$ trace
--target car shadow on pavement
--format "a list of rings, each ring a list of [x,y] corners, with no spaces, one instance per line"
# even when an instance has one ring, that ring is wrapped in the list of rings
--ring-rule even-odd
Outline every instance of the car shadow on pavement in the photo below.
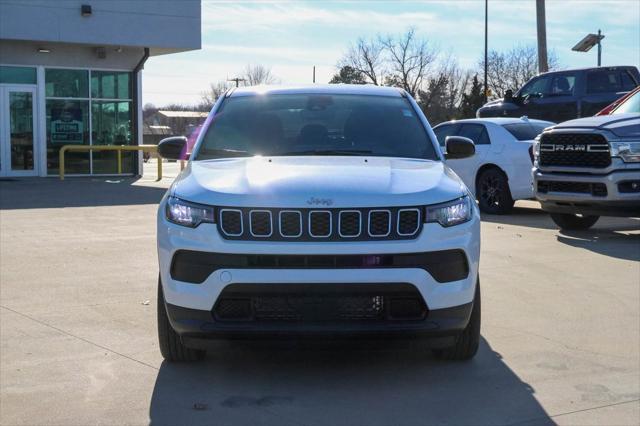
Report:
[[[178,364],[163,362],[157,377],[150,405],[150,421],[152,425],[200,424],[233,425],[241,424],[262,425],[272,424],[355,425],[509,424],[532,421],[538,424],[555,424],[535,398],[535,390],[516,375],[483,338],[478,355],[470,362],[448,362],[437,360],[426,349],[394,348],[387,340],[372,348],[359,347],[357,341],[341,347],[289,348],[261,346],[259,350],[242,347],[227,346],[220,350],[210,351],[205,362],[190,364]]]
[[[538,207],[520,206],[515,206],[509,214],[499,215],[495,215],[483,213],[481,215],[481,220],[484,222],[494,223],[498,225],[508,225],[532,227],[542,229],[557,229],[557,227],[552,221],[548,214]]]
[[[640,230],[640,220],[637,220],[637,226],[629,222],[635,219],[629,219],[622,223],[598,227],[598,222],[594,228],[584,231],[561,231],[557,237],[558,242],[574,247],[588,250],[600,254],[625,260],[640,262],[640,234],[636,233],[625,233],[625,231]]]
[[[138,178],[130,178],[115,177],[113,178],[71,178],[61,181],[55,178],[40,178],[18,179],[7,181],[0,181],[0,210],[51,208],[107,206],[122,205],[158,204],[165,192],[166,188],[155,186],[136,185]]]

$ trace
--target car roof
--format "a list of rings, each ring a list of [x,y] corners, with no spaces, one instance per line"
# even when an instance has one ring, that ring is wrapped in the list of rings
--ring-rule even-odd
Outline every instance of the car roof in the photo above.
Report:
[[[445,124],[466,123],[489,124],[489,123],[498,125],[502,126],[508,124],[521,124],[528,123],[545,125],[546,126],[554,125],[557,124],[549,121],[535,119],[508,117],[488,117],[486,118],[481,118],[454,120],[449,121],[440,123],[436,126],[439,126]]]
[[[368,84],[359,85],[355,84],[310,84],[306,85],[294,85],[290,86],[284,85],[266,85],[236,88],[230,90],[226,95],[231,97],[244,96],[248,96],[264,94],[339,94],[362,95],[387,96],[392,97],[401,97],[406,95],[405,91],[400,88],[379,86]]]
[[[618,66],[613,66],[591,67],[587,67],[567,69],[549,71],[547,72],[538,74],[538,76],[543,75],[547,75],[559,73],[573,72],[578,71],[607,70],[631,69],[637,69],[637,67],[632,65],[616,65]]]

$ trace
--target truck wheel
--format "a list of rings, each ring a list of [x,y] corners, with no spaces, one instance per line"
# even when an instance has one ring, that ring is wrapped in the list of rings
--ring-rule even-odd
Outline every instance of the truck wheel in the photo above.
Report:
[[[479,203],[480,210],[485,213],[492,214],[504,214],[509,213],[512,209],[514,204],[506,176],[499,170],[495,168],[491,168],[482,172],[479,176],[477,182],[477,189],[476,193]]]
[[[172,328],[167,315],[160,278],[158,282],[157,314],[159,345],[161,353],[164,359],[170,362],[187,362],[200,360],[204,358],[206,351],[193,349],[187,347],[183,345],[179,335]]]
[[[550,213],[552,220],[563,230],[585,230],[589,228],[595,224],[598,220],[600,216],[579,216],[574,214],[558,213]]]
[[[435,357],[445,360],[468,360],[474,357],[478,349],[480,340],[481,310],[480,281],[478,277],[473,304],[473,306],[469,322],[463,331],[457,336],[455,345],[449,348],[434,350]]]

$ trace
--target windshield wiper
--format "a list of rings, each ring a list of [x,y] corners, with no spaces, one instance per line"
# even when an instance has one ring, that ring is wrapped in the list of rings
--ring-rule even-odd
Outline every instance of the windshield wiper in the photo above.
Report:
[[[203,149],[198,153],[199,155],[219,157],[224,157],[245,156],[250,156],[248,151],[228,149]]]
[[[356,156],[366,154],[370,154],[373,152],[370,150],[359,150],[337,149],[331,150],[313,150],[293,151],[282,153],[277,155],[287,156],[304,155],[323,155],[330,156],[334,155],[339,156]]]

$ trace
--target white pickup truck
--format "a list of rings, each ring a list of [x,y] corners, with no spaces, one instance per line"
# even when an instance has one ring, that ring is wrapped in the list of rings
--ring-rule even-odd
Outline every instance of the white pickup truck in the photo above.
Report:
[[[607,115],[584,118],[565,122],[544,131],[536,143],[534,177],[537,198],[545,211],[549,212],[553,221],[563,230],[585,230],[594,225],[601,216],[640,217],[640,90],[618,105]]]
[[[480,291],[478,274],[480,250],[480,218],[477,206],[464,183],[449,169],[429,124],[414,100],[404,90],[363,85],[315,85],[292,88],[247,88],[231,90],[217,101],[204,125],[186,167],[171,186],[159,206],[157,218],[157,243],[159,263],[158,305],[158,329],[161,354],[169,361],[197,360],[205,354],[208,339],[283,335],[301,337],[346,337],[353,336],[426,338],[438,356],[447,359],[469,359],[476,354],[480,338]],[[447,141],[447,159],[473,156],[474,144],[468,139],[454,136]],[[185,158],[186,138],[169,138],[159,143],[159,152],[164,158]]]
[[[476,154],[470,158],[448,160],[447,163],[466,184],[478,200],[481,211],[491,214],[505,214],[511,210],[515,200],[534,198],[531,168],[533,164],[533,149],[534,139],[547,127],[554,125],[551,121],[533,120],[523,118],[490,118],[457,120],[442,123],[434,127],[434,131],[443,150],[448,136],[463,136],[472,140],[476,148]]]

